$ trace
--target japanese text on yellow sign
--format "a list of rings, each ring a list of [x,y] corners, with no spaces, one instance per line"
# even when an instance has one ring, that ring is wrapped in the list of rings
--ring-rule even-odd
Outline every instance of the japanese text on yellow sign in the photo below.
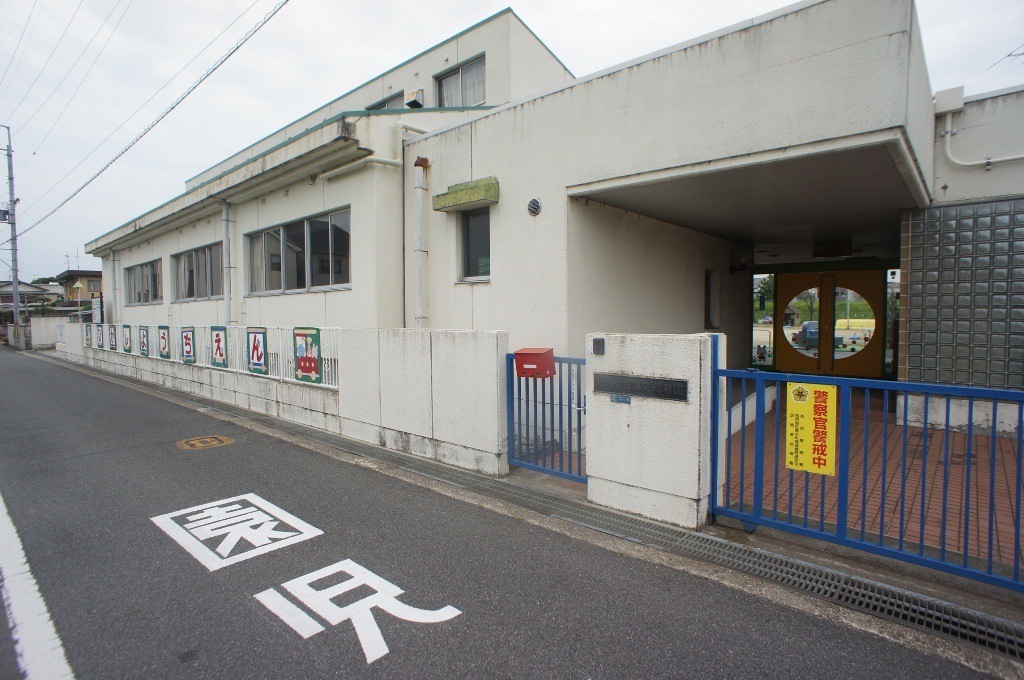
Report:
[[[836,458],[837,390],[835,386],[801,383],[788,383],[787,389],[786,444],[786,466],[790,469],[831,476],[835,476]]]

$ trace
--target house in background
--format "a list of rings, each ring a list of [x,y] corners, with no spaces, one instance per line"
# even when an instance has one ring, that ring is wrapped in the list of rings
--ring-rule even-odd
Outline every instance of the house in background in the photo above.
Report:
[[[66,270],[57,276],[57,283],[62,287],[65,300],[77,302],[99,297],[102,293],[102,270]]]
[[[39,302],[47,302],[59,299],[63,295],[60,287],[53,284],[33,284],[19,281],[19,300],[21,305],[27,305]],[[0,281],[0,303],[8,308],[12,307],[14,298],[12,281]]]

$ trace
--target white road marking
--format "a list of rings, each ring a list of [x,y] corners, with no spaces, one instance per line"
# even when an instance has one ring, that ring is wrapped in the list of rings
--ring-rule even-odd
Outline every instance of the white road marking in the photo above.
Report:
[[[363,650],[367,663],[372,663],[389,653],[389,648],[374,617],[373,609],[377,608],[399,619],[417,623],[441,623],[460,615],[461,611],[449,605],[436,610],[419,609],[396,599],[404,593],[402,589],[351,560],[347,559],[283,583],[282,587],[333,627],[345,621],[351,621]],[[325,627],[272,588],[253,596],[305,639],[324,631]],[[340,607],[331,600],[363,586],[367,586],[375,592],[358,601]],[[352,577],[339,583],[318,589],[310,585],[337,574],[345,574]]]
[[[2,497],[0,497],[0,588],[7,618],[13,638],[18,665],[27,680],[54,680],[73,679],[74,675],[68,663],[64,649],[29,565],[16,529],[8,513]]]
[[[272,588],[254,595],[254,597],[294,630],[302,637],[306,639],[326,629],[295,605],[290,602],[274,589]]]
[[[322,530],[312,526],[257,495],[250,493],[181,510],[151,518],[156,525],[211,571],[323,534]],[[219,541],[216,547],[203,542],[211,539]],[[240,550],[235,549],[244,538],[245,543]]]

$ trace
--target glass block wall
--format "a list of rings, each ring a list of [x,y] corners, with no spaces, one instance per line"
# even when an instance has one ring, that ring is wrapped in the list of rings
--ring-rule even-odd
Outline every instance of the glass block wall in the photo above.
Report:
[[[908,212],[903,215],[901,254],[901,296],[900,379],[919,382],[998,388],[1024,389],[1024,197],[1014,199],[936,207]]]

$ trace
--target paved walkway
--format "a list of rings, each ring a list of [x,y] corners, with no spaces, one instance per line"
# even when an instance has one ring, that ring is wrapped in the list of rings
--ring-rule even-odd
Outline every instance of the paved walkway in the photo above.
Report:
[[[965,551],[972,567],[1012,575],[1016,556],[1021,559],[1021,451],[1018,436],[991,436],[897,424],[894,398],[887,414],[877,397],[865,409],[863,396],[852,405],[847,533],[850,537],[920,555],[924,554],[963,564]],[[763,514],[773,519],[834,533],[838,519],[838,478],[791,471],[785,467],[784,403],[781,412],[773,408],[765,415]],[[729,438],[725,503],[735,509],[750,510],[754,497],[754,449],[755,427],[752,423]]]

